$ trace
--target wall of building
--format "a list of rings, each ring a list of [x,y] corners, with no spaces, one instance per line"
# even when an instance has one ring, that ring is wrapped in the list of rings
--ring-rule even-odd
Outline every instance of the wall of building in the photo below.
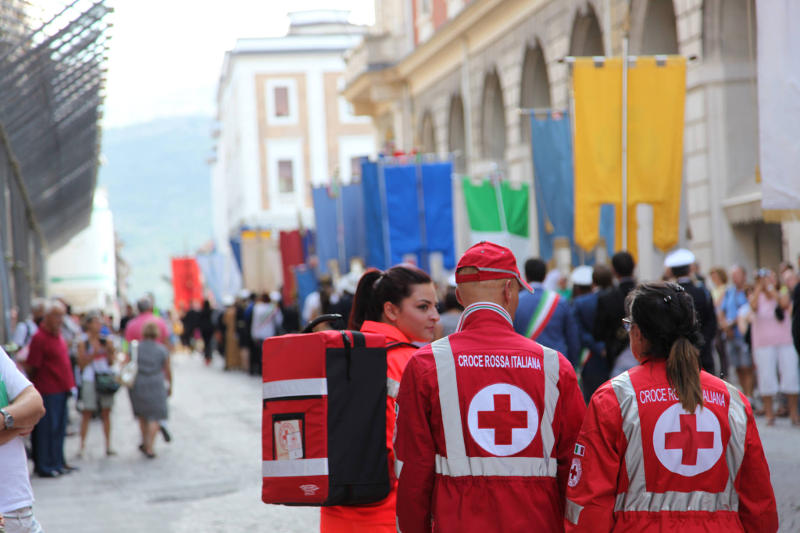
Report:
[[[295,229],[301,220],[304,227],[313,227],[314,223],[310,187],[327,184],[335,174],[347,183],[352,177],[351,158],[375,155],[375,133],[370,119],[354,116],[350,105],[339,96],[344,65],[341,51],[291,51],[229,54],[219,96],[219,132],[216,161],[212,169],[212,189],[215,206],[215,237],[219,244],[241,225],[279,229]],[[280,117],[275,114],[275,87],[287,87],[289,97],[289,116]],[[293,192],[280,192],[279,167],[290,161],[294,180]]]
[[[631,54],[678,53],[688,58],[684,145],[684,186],[679,244],[693,248],[703,268],[741,263],[752,270],[758,265],[774,266],[781,256],[797,251],[797,230],[793,225],[771,226],[762,221],[757,203],[745,201],[760,190],[755,178],[758,159],[756,90],[755,83],[755,8],[753,0],[658,0],[475,0],[471,2],[426,2],[446,10],[452,7],[457,16],[430,26],[419,13],[423,0],[414,0],[417,49],[394,68],[402,75],[398,85],[408,89],[408,99],[382,105],[374,117],[381,146],[390,131],[398,150],[429,149],[433,138],[436,153],[451,152],[451,105],[455,97],[462,101],[466,132],[456,132],[455,138],[465,138],[464,172],[478,175],[500,167],[514,183],[532,180],[531,151],[519,107],[544,102],[557,109],[566,109],[570,103],[570,71],[563,58],[569,55],[602,55],[609,50],[619,56],[627,28]],[[637,237],[642,248],[641,274],[645,277],[657,277],[662,269],[663,254],[652,248],[652,216],[647,207],[640,208],[640,227]],[[545,67],[532,74],[525,70],[537,67],[535,61],[524,61],[531,49],[541,54]],[[733,214],[738,208],[756,210],[750,219]],[[496,143],[504,137],[505,147],[498,158]],[[492,113],[500,98],[504,113]],[[537,81],[543,69],[547,80]],[[501,91],[493,90],[497,80]]]

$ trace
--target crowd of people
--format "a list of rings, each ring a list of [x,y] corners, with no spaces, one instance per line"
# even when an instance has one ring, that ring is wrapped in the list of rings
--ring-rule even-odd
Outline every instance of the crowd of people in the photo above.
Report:
[[[77,435],[81,441],[76,459],[88,459],[87,438],[92,419],[99,418],[102,426],[106,458],[117,455],[112,443],[111,412],[116,394],[120,388],[120,369],[136,361],[129,392],[134,415],[138,420],[143,434],[139,448],[145,457],[154,458],[153,443],[155,435],[160,430],[166,441],[172,440],[167,425],[167,397],[170,392],[171,377],[169,361],[170,342],[167,322],[154,314],[152,300],[144,298],[137,303],[138,315],[127,316],[116,329],[111,316],[98,311],[76,314],[62,299],[36,299],[32,302],[30,316],[17,320],[14,313],[12,342],[0,351],[0,478],[0,527],[5,522],[5,531],[38,533],[42,530],[33,513],[33,496],[29,474],[29,457],[33,464],[33,474],[43,478],[58,478],[80,469],[65,457],[64,442],[67,435]]]
[[[263,339],[298,331],[321,315],[338,314],[343,318],[315,326],[383,334],[387,348],[386,442],[393,476],[389,498],[366,506],[327,507],[321,513],[321,531],[410,531],[449,531],[524,530],[532,520],[572,531],[610,530],[620,520],[632,529],[643,521],[715,523],[736,530],[775,531],[777,516],[766,464],[753,417],[764,416],[767,426],[783,415],[799,426],[800,275],[786,262],[776,271],[760,268],[750,277],[743,267],[714,268],[704,277],[691,251],[679,250],[666,257],[663,281],[639,284],[634,275],[636,265],[630,253],[618,251],[607,265],[582,266],[565,275],[535,257],[526,261],[523,277],[510,250],[484,242],[467,251],[446,286],[437,286],[426,273],[410,265],[353,272],[334,284],[328,277],[299,305],[284,302],[280,293],[241,294],[216,309],[209,301],[196,304],[179,319],[157,312],[147,297],[128,307],[115,329],[112,318],[98,311],[74,315],[64,301],[35,299],[29,316],[16,321],[8,354],[0,353],[0,462],[10,482],[0,487],[0,515],[37,532],[28,473],[28,454],[36,476],[54,479],[78,469],[64,454],[64,439],[73,425],[81,442],[76,459],[88,459],[87,436],[94,418],[101,420],[106,457],[114,457],[111,416],[121,368],[135,366],[135,379],[129,384],[131,407],[141,432],[139,449],[145,458],[154,458],[158,432],[169,442],[167,402],[173,385],[169,353],[181,346],[199,351],[209,364],[217,351],[226,368],[261,376]],[[688,493],[676,503],[658,495]],[[735,376],[742,393],[725,382]],[[699,519],[690,510],[713,512]],[[738,498],[738,508],[725,503]]]
[[[451,288],[440,292],[427,274],[408,264],[364,272],[352,294],[347,328],[385,336],[387,353],[386,440],[391,481],[389,497],[364,505],[322,507],[321,532],[403,532],[563,531],[664,530],[678,527],[690,530],[777,531],[778,519],[775,500],[750,398],[722,379],[729,361],[725,345],[735,338],[723,316],[722,301],[734,298],[743,271],[737,267],[732,287],[704,280],[691,253],[683,249],[667,257],[665,281],[637,283],[633,257],[624,251],[613,256],[610,266],[580,267],[561,284],[540,259],[528,260],[523,280],[511,250],[486,242],[471,247],[459,261]],[[786,290],[763,281],[736,312],[740,330],[761,328],[760,319],[769,312],[780,323],[778,307],[789,324],[792,307],[787,303],[790,276],[785,274]],[[786,383],[778,349],[774,349],[774,365],[758,372],[780,371],[779,383]],[[451,293],[461,311],[440,311],[436,302],[447,301]],[[446,335],[442,317],[459,317],[452,332]],[[763,343],[750,341],[759,368]],[[789,403],[798,401],[788,385],[779,388]],[[770,389],[763,387],[757,378],[766,411]],[[733,366],[744,359],[743,350],[752,348],[744,340]],[[760,272],[757,279],[777,280]]]

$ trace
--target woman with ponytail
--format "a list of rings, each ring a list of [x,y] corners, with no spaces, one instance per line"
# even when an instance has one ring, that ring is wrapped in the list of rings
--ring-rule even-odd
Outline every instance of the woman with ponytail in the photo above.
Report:
[[[622,321],[629,332],[631,349],[639,365],[605,383],[593,395],[574,450],[566,496],[566,531],[678,531],[685,533],[705,531],[750,532],[776,532],[779,524],[769,471],[749,402],[735,387],[701,370],[698,347],[702,340],[692,298],[680,285],[660,282],[639,285],[626,299],[627,318]]]
[[[425,272],[409,265],[399,265],[390,268],[384,272],[373,269],[366,272],[359,280],[348,324],[349,329],[385,335],[387,351],[387,383],[386,430],[390,475],[393,487],[388,497],[380,502],[362,506],[343,506],[323,507],[321,511],[321,533],[394,533],[396,529],[395,508],[397,482],[394,473],[393,435],[395,420],[395,401],[401,377],[407,363],[417,348],[413,343],[427,343],[433,341],[439,316],[436,308],[437,298],[432,280]]]

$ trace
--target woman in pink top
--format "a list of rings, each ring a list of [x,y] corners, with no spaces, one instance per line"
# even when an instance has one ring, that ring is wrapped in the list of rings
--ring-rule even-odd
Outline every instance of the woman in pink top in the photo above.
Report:
[[[759,390],[762,396],[768,426],[774,424],[773,396],[779,391],[786,396],[792,423],[800,426],[800,416],[798,416],[798,392],[800,392],[800,382],[798,378],[798,355],[793,345],[791,330],[790,303],[788,293],[780,293],[777,288],[777,279],[774,273],[767,269],[760,269],[757,274],[755,288],[748,300],[753,311],[751,336],[754,360],[757,368]]]

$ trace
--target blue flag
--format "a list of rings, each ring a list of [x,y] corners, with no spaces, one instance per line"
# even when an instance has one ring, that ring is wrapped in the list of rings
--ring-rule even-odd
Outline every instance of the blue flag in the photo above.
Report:
[[[540,119],[531,114],[531,135],[532,145],[540,256],[545,260],[552,259],[554,242],[558,238],[567,238],[570,243],[573,265],[594,263],[594,257],[581,252],[574,242],[574,177],[572,143],[569,115],[564,113],[548,113],[546,118]],[[605,240],[609,255],[614,251],[614,207],[609,204],[601,207],[600,234]]]
[[[452,166],[450,162],[439,163],[415,162],[400,164],[363,161],[362,173],[368,265],[383,269],[402,262],[405,255],[416,255],[418,265],[425,270],[430,270],[430,253],[437,252],[442,254],[445,268],[453,268],[455,264],[452,197]]]

